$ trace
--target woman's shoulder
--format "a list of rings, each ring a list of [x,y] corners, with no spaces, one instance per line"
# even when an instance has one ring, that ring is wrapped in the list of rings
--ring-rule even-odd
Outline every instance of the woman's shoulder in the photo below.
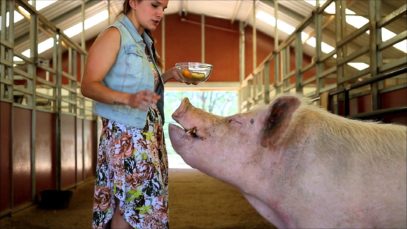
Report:
[[[119,42],[120,40],[121,35],[119,30],[115,27],[109,27],[103,31],[97,38],[95,42],[109,43],[112,42]]]
[[[117,20],[111,24],[104,29],[98,36],[97,39],[101,38],[99,37],[106,38],[114,39],[118,41],[119,41],[121,36],[121,28],[122,24],[118,21],[120,20]]]
[[[121,34],[120,29],[114,26],[110,26],[104,30],[102,34],[104,36],[109,36],[115,38],[120,38]]]
[[[98,52],[98,53],[102,50],[109,50],[109,52],[116,53],[119,51],[121,42],[121,37],[120,32],[117,28],[111,27],[109,27],[99,34],[98,36],[93,43],[89,51],[92,52]]]

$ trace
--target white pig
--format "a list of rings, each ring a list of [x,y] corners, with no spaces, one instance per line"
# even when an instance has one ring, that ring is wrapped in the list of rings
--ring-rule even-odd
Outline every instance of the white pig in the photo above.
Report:
[[[186,97],[172,116],[183,128],[170,123],[169,132],[172,145],[177,153],[192,167],[237,187],[256,210],[271,223],[279,228],[407,228],[406,177],[406,137],[407,127],[401,125],[373,123],[348,119],[330,113],[314,105],[310,105],[297,96],[291,95],[278,96],[268,107],[228,117],[222,117],[211,114],[192,106]]]

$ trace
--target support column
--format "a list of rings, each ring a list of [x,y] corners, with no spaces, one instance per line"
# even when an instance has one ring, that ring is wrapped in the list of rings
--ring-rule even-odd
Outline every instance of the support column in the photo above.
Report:
[[[369,25],[370,34],[369,32],[370,38],[370,77],[375,78],[378,73],[378,69],[379,61],[381,58],[381,53],[378,49],[378,44],[381,43],[381,28],[377,26],[377,24],[381,17],[380,13],[381,1],[379,0],[369,0],[369,19],[370,27]],[[379,89],[378,82],[371,84],[372,106],[372,111],[380,109],[380,102]]]

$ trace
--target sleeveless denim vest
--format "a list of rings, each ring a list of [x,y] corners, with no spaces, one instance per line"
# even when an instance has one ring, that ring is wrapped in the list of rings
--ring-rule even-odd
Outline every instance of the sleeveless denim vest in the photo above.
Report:
[[[113,23],[110,27],[115,27],[120,31],[121,37],[121,45],[115,62],[103,80],[104,85],[114,90],[129,93],[135,93],[142,90],[154,91],[154,78],[151,67],[145,52],[145,42],[152,55],[152,39],[145,33],[143,33],[144,40],[137,31],[132,23],[126,15],[121,15],[117,21]],[[95,102],[95,113],[100,116],[120,123],[138,128],[143,128],[146,122],[147,111],[142,110],[119,104],[107,104],[99,102]],[[163,104],[164,106],[163,95],[164,91],[163,82],[160,76],[160,81],[156,91],[161,97],[157,104],[159,110],[164,123]],[[155,67],[160,75],[162,74],[153,59]]]

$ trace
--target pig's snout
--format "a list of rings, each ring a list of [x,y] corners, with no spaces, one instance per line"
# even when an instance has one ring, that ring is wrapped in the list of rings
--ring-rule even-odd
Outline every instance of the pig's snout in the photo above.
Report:
[[[198,118],[195,107],[191,104],[188,98],[184,98],[179,106],[174,112],[172,115],[172,118],[181,125],[184,129],[185,133],[193,137],[199,138],[198,137],[198,127],[195,125],[201,125]]]
[[[180,105],[175,111],[172,115],[172,118],[178,122],[179,120],[187,111],[192,105],[190,102],[188,98],[184,98],[181,103]]]

